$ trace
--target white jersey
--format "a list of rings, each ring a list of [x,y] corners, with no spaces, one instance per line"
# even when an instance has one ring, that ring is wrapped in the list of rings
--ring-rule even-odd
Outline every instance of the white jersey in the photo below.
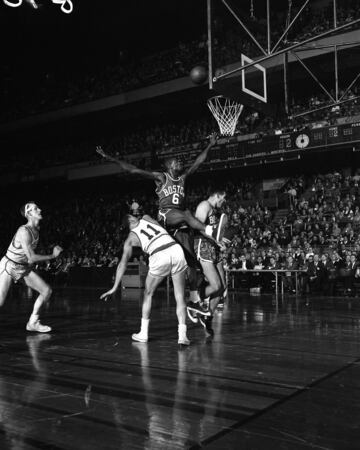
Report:
[[[28,259],[20,243],[17,239],[18,234],[21,229],[25,228],[29,234],[31,238],[30,246],[34,251],[38,244],[39,239],[39,235],[38,231],[34,229],[27,225],[23,225],[18,229],[9,246],[6,255],[6,257],[10,260],[16,263],[25,265],[28,264]]]
[[[162,247],[175,242],[165,229],[159,225],[142,218],[134,229],[130,230],[135,233],[139,239],[143,251],[150,255],[152,254],[161,247]]]

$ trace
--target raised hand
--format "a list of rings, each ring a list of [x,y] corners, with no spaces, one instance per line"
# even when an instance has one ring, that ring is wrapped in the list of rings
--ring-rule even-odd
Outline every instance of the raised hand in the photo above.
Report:
[[[108,158],[108,156],[104,151],[100,145],[98,146],[96,146],[96,152],[101,156],[105,158]]]
[[[215,132],[211,134],[210,137],[209,142],[212,146],[216,144],[217,142],[217,132],[216,134]]]
[[[58,257],[63,250],[62,247],[61,247],[57,245],[57,247],[56,245],[53,249],[53,255],[56,259]]]

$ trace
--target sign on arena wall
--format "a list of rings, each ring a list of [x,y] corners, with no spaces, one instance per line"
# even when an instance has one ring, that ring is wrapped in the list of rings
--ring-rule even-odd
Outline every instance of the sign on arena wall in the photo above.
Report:
[[[340,126],[341,124],[354,123],[360,121],[360,115],[354,115],[356,116],[342,117],[341,117],[337,119],[337,122]]]
[[[50,0],[53,4],[57,4],[62,6],[60,8],[62,12],[66,14],[70,14],[73,10],[73,5],[72,0]],[[21,6],[23,2],[23,0],[3,0],[3,3],[8,6],[11,7],[15,8]],[[27,3],[31,5],[34,9],[38,9],[40,7],[39,6],[35,0],[25,0],[26,2]]]
[[[285,183],[286,179],[284,178],[277,178],[273,179],[263,180],[263,191],[267,191],[276,190],[280,189]]]
[[[331,146],[360,142],[360,122],[354,122],[340,125],[317,128],[312,129],[308,128],[301,130],[279,135],[264,135],[256,134],[241,136],[228,137],[218,140],[217,144],[211,149],[208,160],[204,164],[204,170],[206,166],[222,165],[226,167],[233,167],[235,162],[245,162],[253,160],[263,160],[265,163],[274,159],[280,160],[290,153],[308,152],[313,149],[324,148]],[[168,155],[184,157],[188,164],[195,159],[199,151],[199,145],[184,146],[172,148]],[[273,185],[274,181],[270,179],[268,187],[264,186],[264,190],[276,189],[279,187]],[[166,154],[160,156],[164,158]]]
[[[344,145],[348,148],[350,144],[360,144],[360,121],[336,126],[302,130],[301,132],[294,132],[282,135],[264,136],[257,135],[243,136],[241,140],[236,137],[223,139],[221,145],[215,145],[211,150],[208,158],[200,170],[205,171],[249,165],[286,160],[286,155],[292,155],[296,157],[302,152],[310,152],[314,149],[325,149],[329,147],[340,150]],[[70,180],[91,178],[99,176],[120,174],[121,170],[114,164],[94,164],[87,162],[80,165],[64,166],[57,167],[55,173],[53,168],[48,168],[32,174],[32,179],[49,179],[60,175]],[[186,166],[190,165],[198,156],[202,141],[188,145],[167,148],[165,152],[158,155],[160,161],[169,156],[183,157]],[[128,157],[134,165],[145,162],[145,168],[151,169],[151,154],[147,152],[132,155]],[[287,179],[281,178],[264,180],[263,187],[264,191],[281,188]],[[18,180],[18,174],[12,173],[5,176],[12,180]],[[0,184],[4,184],[4,180],[0,178]],[[305,133],[309,140],[304,137]]]

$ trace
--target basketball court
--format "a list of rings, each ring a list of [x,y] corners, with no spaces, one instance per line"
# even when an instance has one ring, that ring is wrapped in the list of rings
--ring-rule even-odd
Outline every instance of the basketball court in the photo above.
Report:
[[[57,288],[43,313],[43,321],[54,330],[47,334],[29,333],[24,329],[34,301],[20,291],[7,300],[0,314],[0,450],[60,450],[205,449],[292,450],[319,449],[343,450],[359,448],[360,386],[360,298],[281,295],[265,294],[251,297],[247,291],[231,290],[222,309],[216,312],[213,323],[214,337],[209,337],[201,325],[187,322],[187,334],[192,344],[185,348],[177,344],[177,322],[174,295],[163,288],[154,295],[148,343],[133,342],[131,336],[139,330],[143,292],[139,289],[125,289],[106,302],[98,298],[104,290],[80,288]],[[277,43],[272,48],[269,29],[263,56],[239,53],[239,64],[216,68],[211,52],[212,32],[209,24],[208,106],[219,127],[219,133],[227,139],[235,134],[241,114],[257,111],[271,115],[276,108],[269,85],[269,60],[316,40],[319,35],[277,51]],[[343,99],[337,93],[331,106],[340,104]],[[211,24],[211,0],[207,0],[208,13]],[[62,5],[68,2],[51,0],[53,4]],[[333,30],[322,33],[322,38]]]
[[[270,294],[252,298],[246,292],[231,292],[222,313],[217,313],[214,320],[215,337],[209,341],[201,325],[189,324],[190,347],[180,351],[177,344],[177,324],[173,299],[161,290],[155,297],[148,344],[133,343],[130,336],[139,327],[141,291],[127,288],[120,297],[106,303],[99,301],[100,291],[87,289],[64,289],[56,291],[43,320],[54,328],[51,334],[43,335],[27,333],[24,328],[32,301],[18,296],[8,300],[1,315],[0,419],[0,448],[4,450],[17,449],[170,449],[238,449],[349,449],[358,447],[359,425],[359,394],[360,308],[359,299],[313,297],[309,298],[285,297],[277,301]]]

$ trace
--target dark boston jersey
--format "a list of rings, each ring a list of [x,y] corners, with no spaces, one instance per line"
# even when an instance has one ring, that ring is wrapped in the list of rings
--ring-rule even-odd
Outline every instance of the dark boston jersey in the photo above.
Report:
[[[206,225],[210,225],[214,226],[218,224],[219,222],[219,218],[220,214],[213,208],[211,208],[211,210],[205,222]]]
[[[185,178],[183,175],[176,178],[172,178],[169,174],[165,172],[165,181],[163,185],[159,186],[156,190],[156,192],[159,198],[159,209],[185,209]]]

